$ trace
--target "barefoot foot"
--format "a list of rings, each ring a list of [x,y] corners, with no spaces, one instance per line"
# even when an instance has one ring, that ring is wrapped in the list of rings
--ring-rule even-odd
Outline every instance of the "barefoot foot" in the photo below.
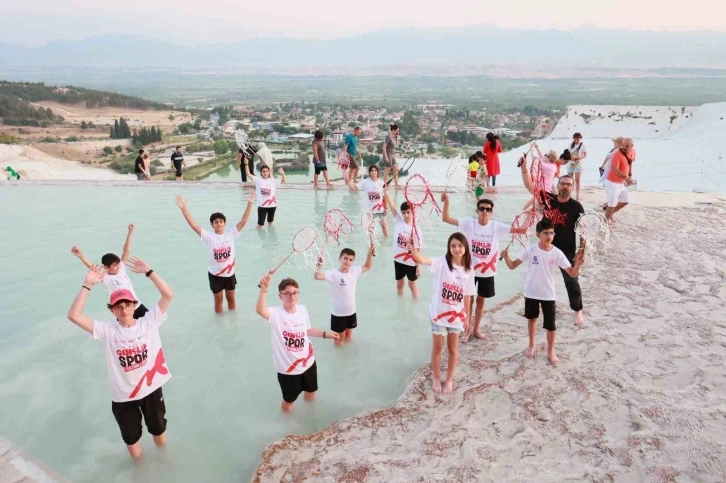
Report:
[[[529,348],[525,349],[524,354],[527,358],[532,358],[534,357],[536,352],[536,348],[534,347],[527,347]]]
[[[451,379],[447,379],[445,382],[445,384],[443,392],[445,394],[451,394],[453,390],[453,380]]]
[[[466,330],[460,339],[461,342],[464,343],[468,342],[469,338],[471,337],[471,333],[467,331]]]
[[[554,351],[550,351],[552,352],[548,352],[548,355],[550,363],[554,366],[557,366],[559,362],[559,360],[557,356]]]
[[[483,340],[485,339],[485,335],[481,332],[478,330],[476,330],[473,335],[477,338],[481,340]]]
[[[585,326],[584,316],[581,311],[577,311],[575,314],[575,324],[576,326],[581,328]]]
[[[440,394],[442,389],[441,388],[441,383],[440,379],[433,378],[433,382],[432,386],[433,390],[436,394]]]

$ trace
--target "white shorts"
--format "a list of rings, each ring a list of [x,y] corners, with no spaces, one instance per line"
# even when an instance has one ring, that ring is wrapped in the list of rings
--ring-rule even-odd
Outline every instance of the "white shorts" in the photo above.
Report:
[[[607,198],[607,203],[608,207],[612,208],[616,207],[618,203],[629,203],[629,194],[626,187],[624,183],[615,183],[607,179],[603,181],[606,192]]]

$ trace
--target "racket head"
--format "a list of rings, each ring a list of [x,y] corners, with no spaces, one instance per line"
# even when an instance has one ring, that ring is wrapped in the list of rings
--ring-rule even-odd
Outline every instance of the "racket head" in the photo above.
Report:
[[[350,160],[349,155],[343,149],[339,149],[336,156],[337,162],[341,169],[347,169],[348,166],[349,168]]]
[[[292,246],[293,252],[298,253],[306,252],[308,250],[314,245],[317,239],[318,234],[317,229],[311,226],[308,226],[301,229],[294,237],[292,241]]]
[[[235,132],[235,140],[239,148],[244,149],[246,145],[250,144],[249,143],[249,138],[246,132],[242,130],[238,130],[236,131]]]
[[[406,200],[412,208],[421,207],[429,197],[431,193],[428,183],[423,176],[419,174],[415,174],[407,178],[404,190],[404,196]]]

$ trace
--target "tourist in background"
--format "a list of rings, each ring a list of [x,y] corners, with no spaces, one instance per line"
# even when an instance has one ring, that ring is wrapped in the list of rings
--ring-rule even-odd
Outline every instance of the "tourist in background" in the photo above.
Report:
[[[314,189],[319,189],[318,178],[320,173],[322,172],[326,183],[326,187],[331,188],[334,186],[330,183],[327,168],[324,135],[323,131],[317,129],[314,134],[314,140],[312,145],[313,151],[313,161],[315,173],[314,176]]]
[[[608,174],[610,170],[610,164],[613,154],[622,147],[623,137],[618,137],[613,139],[613,147],[606,156],[599,170],[601,176],[600,183],[604,185]],[[607,200],[602,206],[603,211],[607,208]]]
[[[354,184],[357,183],[357,179],[359,171],[359,164],[360,154],[358,148],[359,139],[361,132],[361,127],[355,126],[352,132],[347,133],[344,142],[344,148],[349,158],[349,178]]]
[[[399,188],[398,172],[399,172],[395,156],[395,150],[399,141],[399,127],[395,124],[390,124],[390,133],[385,137],[383,150],[384,172],[383,182],[387,185],[388,183],[388,178],[389,172],[392,168],[396,190]]]
[[[146,180],[151,180],[151,176],[150,167],[151,167],[150,162],[150,154],[146,151],[143,155],[146,172],[147,176],[146,175]]]
[[[181,146],[176,146],[175,151],[172,152],[171,156],[171,160],[172,164],[171,168],[175,173],[177,181],[183,181],[183,174],[182,170],[187,169],[182,152]]]
[[[137,177],[137,180],[148,180],[149,175],[144,158],[144,150],[140,149],[137,157],[135,161],[135,173]]]
[[[258,142],[258,149],[255,155],[260,159],[261,164],[266,166],[270,169],[270,173],[273,173],[274,159],[271,151],[264,142]],[[251,163],[247,163],[248,166]],[[252,171],[250,169],[250,174]]]
[[[575,199],[579,201],[579,196],[581,185],[581,177],[583,169],[582,162],[587,156],[587,151],[582,139],[582,135],[576,132],[573,136],[573,140],[569,148],[572,160],[566,165],[567,173],[572,176],[575,181]]]
[[[634,144],[632,138],[625,138],[622,143],[622,147],[613,153],[610,165],[610,170],[607,175],[604,183],[607,195],[606,218],[610,224],[614,222],[613,215],[626,206],[629,202],[629,194],[626,186],[633,184],[632,171],[632,164],[634,163],[636,154],[634,148]]]
[[[486,158],[487,169],[491,186],[496,186],[496,177],[500,172],[500,166],[499,155],[502,151],[502,147],[500,142],[499,137],[490,132],[486,136],[486,141],[483,147],[483,153]]]
[[[248,180],[246,171],[244,165],[244,160],[246,160],[250,163],[253,161],[254,157],[257,152],[257,148],[253,147],[249,142],[242,147],[239,148],[236,160],[240,169],[241,177],[242,182],[247,182]],[[249,169],[250,173],[254,174],[254,164],[250,164]]]

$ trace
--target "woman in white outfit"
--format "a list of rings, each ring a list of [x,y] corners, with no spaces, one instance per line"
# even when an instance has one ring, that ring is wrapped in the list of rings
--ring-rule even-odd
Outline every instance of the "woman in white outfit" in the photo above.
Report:
[[[566,166],[567,172],[569,175],[573,176],[576,194],[575,199],[579,201],[579,194],[581,186],[581,177],[584,169],[582,163],[587,156],[587,151],[583,142],[582,141],[582,135],[576,132],[573,136],[573,140],[569,148],[572,159]]]
[[[272,153],[269,149],[264,142],[258,142],[258,150],[256,155],[260,160],[261,164],[266,166],[270,169],[270,173],[274,172],[273,167],[274,163],[274,159]]]

